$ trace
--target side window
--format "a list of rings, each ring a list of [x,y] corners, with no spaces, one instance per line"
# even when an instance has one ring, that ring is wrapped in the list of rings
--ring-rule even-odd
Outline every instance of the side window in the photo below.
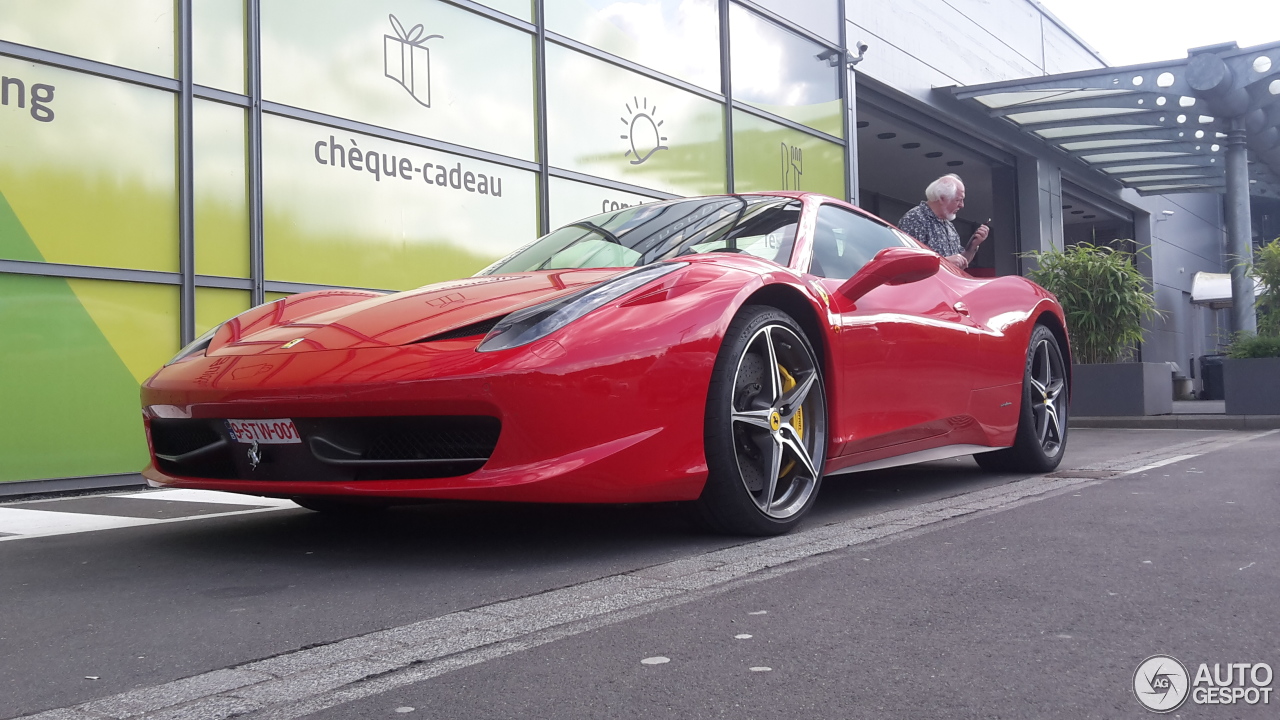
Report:
[[[902,247],[907,246],[890,227],[881,225],[835,205],[825,204],[819,208],[816,223],[810,272],[820,277],[847,280],[881,250],[888,247]]]

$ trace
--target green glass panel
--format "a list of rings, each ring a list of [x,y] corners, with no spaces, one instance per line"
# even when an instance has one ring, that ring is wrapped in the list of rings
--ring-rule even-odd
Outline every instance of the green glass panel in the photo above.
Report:
[[[8,41],[169,77],[175,77],[175,29],[174,0],[0,0],[0,39]]]
[[[196,270],[198,274],[248,278],[250,271],[249,248],[249,216],[247,203],[246,142],[245,112],[242,108],[196,99],[193,108],[193,174],[194,178]]]
[[[0,57],[0,191],[30,238],[38,258],[30,257],[31,250],[16,251],[11,243],[0,240],[0,257],[11,259],[41,259],[51,262],[168,271],[178,271],[177,210],[175,155],[175,96],[171,93],[41,65]]]
[[[552,177],[550,181],[550,227],[554,229],[587,217],[606,212],[610,212],[656,200],[656,198],[623,192],[595,185]]]
[[[265,99],[524,159],[534,158],[534,96],[532,35],[437,0],[367,0],[358,4],[333,0],[275,0],[262,4],[263,89]]]
[[[725,190],[723,105],[557,45],[547,46],[549,161],[557,167],[679,195],[713,194]]]
[[[840,22],[838,0],[803,0],[799,3],[794,0],[753,0],[756,4],[773,12],[816,34],[838,44]]]
[[[784,190],[816,192],[843,199],[845,195],[844,147],[740,111],[734,111],[734,150],[735,190],[742,192]]]
[[[146,464],[146,449],[139,408],[139,378],[128,365],[125,357],[153,370],[177,350],[177,291],[175,287],[0,274],[0,369],[0,481],[7,481],[137,472]],[[113,347],[112,336],[122,347]]]
[[[196,334],[201,335],[251,307],[251,296],[248,291],[218,288],[196,288]]]
[[[721,92],[718,2],[714,0],[644,0],[621,3],[614,0],[545,0],[546,28],[599,49],[716,92]]]
[[[844,134],[839,69],[820,57],[826,48],[783,28],[734,3],[731,7],[731,67],[733,99],[841,138]]]
[[[270,280],[395,289],[404,289],[472,274],[536,237],[536,185],[533,173],[445,153],[275,117],[264,117],[264,224],[266,277]]]
[[[532,0],[478,0],[479,4],[484,5],[525,21],[532,21]]]
[[[216,88],[236,93],[246,93],[245,0],[192,0],[192,37],[193,81],[197,84]]]

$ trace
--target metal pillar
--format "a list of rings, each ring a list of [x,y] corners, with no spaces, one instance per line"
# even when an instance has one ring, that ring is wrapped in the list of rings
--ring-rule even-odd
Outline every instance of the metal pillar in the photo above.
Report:
[[[548,94],[547,90],[545,4],[542,0],[535,0],[533,7],[536,32],[534,40],[535,85],[537,106],[536,147],[538,166],[537,176],[538,206],[538,222],[537,235],[541,236],[551,232],[550,205],[549,129],[548,125],[550,113],[547,106]]]
[[[734,153],[735,147],[733,125],[733,103],[731,63],[730,0],[721,0],[718,4],[719,20],[721,91],[724,97],[724,111],[723,124],[725,139],[726,192],[734,193],[736,189],[736,174]]]
[[[247,0],[246,6],[247,22],[247,80],[250,103],[248,122],[248,135],[249,185],[251,305],[255,307],[265,303],[264,219],[263,188],[261,50],[261,0]]]
[[[856,75],[853,64],[849,63],[847,5],[846,0],[839,0],[838,7],[840,22],[840,30],[838,34],[840,49],[843,54],[841,62],[842,76],[841,90],[845,108],[844,140],[846,200],[857,206],[861,206],[860,197],[860,182],[858,161]]]
[[[1254,283],[1248,271],[1252,263],[1252,240],[1247,151],[1246,145],[1247,135],[1243,120],[1239,117],[1232,119],[1226,143],[1226,191],[1224,203],[1228,240],[1228,253],[1232,263],[1231,270],[1233,310],[1233,331],[1253,333],[1257,332],[1256,313],[1254,305]]]
[[[196,335],[195,306],[196,302],[195,285],[194,192],[193,148],[193,111],[192,0],[181,0],[178,4],[178,72],[181,86],[178,101],[179,268],[180,276],[180,311],[179,315],[180,345],[184,346],[194,340]]]

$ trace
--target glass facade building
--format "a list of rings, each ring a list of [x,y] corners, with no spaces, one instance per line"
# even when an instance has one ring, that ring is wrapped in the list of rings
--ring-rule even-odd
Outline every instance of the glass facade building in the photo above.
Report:
[[[1193,276],[1228,271],[1222,203],[1216,194],[1141,195],[1039,137],[959,102],[956,89],[1107,67],[1104,59],[1033,0],[153,0],[0,0],[0,482],[136,473],[147,460],[137,397],[139,384],[190,339],[243,310],[284,295],[331,286],[399,290],[472,274],[537,236],[579,218],[656,199],[737,191],[803,190],[849,199],[894,223],[921,199],[927,183],[954,171],[967,183],[966,205],[955,222],[962,234],[986,222],[992,229],[969,272],[986,276],[1024,272],[1027,253],[1086,241],[1149,249],[1136,259],[1164,313],[1146,323],[1141,359],[1190,367],[1193,358],[1215,352],[1226,328],[1219,312],[1190,303]],[[1273,196],[1257,201],[1255,228],[1267,229],[1279,206]]]
[[[282,295],[326,286],[404,289],[471,274],[542,233],[582,216],[658,198],[749,190],[811,190],[848,198],[853,167],[850,75],[843,69],[844,1],[612,0],[120,0],[6,0],[0,6],[0,386],[0,481],[136,473],[147,459],[138,406],[138,385],[189,340],[238,312]]]

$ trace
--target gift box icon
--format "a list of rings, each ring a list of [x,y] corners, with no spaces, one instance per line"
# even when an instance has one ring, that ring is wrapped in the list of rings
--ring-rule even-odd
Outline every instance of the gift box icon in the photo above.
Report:
[[[443,37],[442,35],[426,35],[423,24],[416,25],[407,32],[395,15],[388,15],[389,19],[396,35],[384,35],[384,72],[386,77],[394,80],[407,90],[416,101],[425,107],[431,107],[430,81],[430,60],[429,49],[424,45],[428,40]]]

